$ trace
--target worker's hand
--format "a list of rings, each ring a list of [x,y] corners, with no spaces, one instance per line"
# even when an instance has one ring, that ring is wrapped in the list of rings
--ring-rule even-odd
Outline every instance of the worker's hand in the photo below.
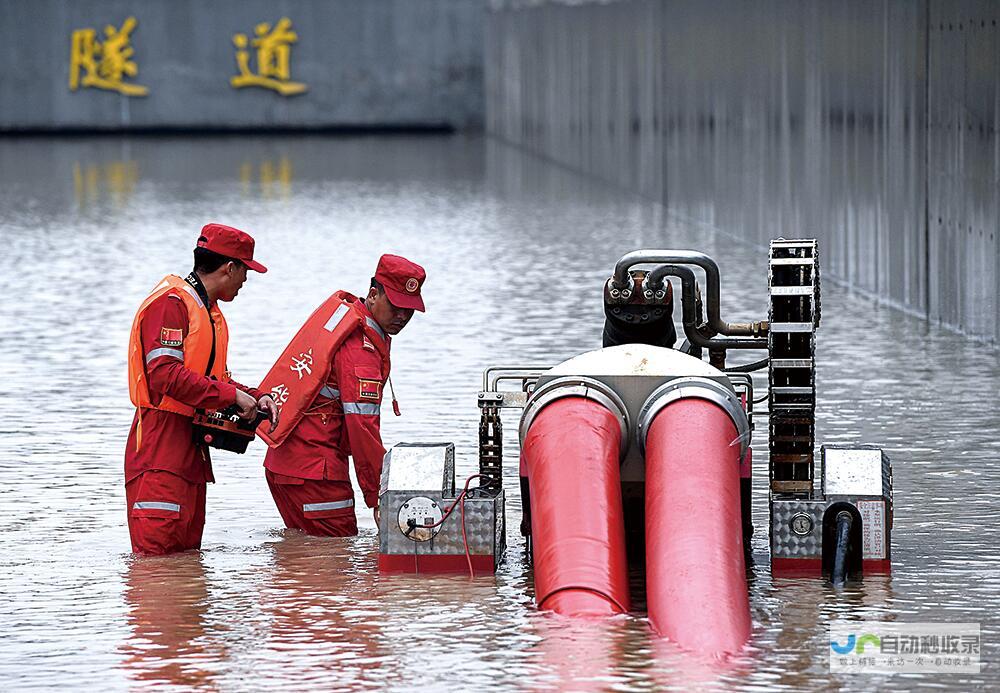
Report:
[[[377,504],[373,509],[373,515],[377,531],[379,530],[380,526],[380,519],[379,508]]]
[[[245,419],[250,420],[256,415],[257,405],[257,400],[242,390],[236,389],[236,404],[240,416]]]
[[[269,395],[265,395],[257,401],[257,407],[262,411],[268,414],[268,416],[270,423],[269,433],[273,433],[277,427],[279,418],[279,410],[273,398]]]

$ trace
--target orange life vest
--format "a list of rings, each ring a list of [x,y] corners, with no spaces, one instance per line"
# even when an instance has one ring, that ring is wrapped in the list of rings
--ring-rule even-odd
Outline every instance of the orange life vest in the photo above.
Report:
[[[128,359],[130,399],[138,409],[150,408],[168,411],[193,417],[194,408],[165,395],[157,405],[152,404],[149,393],[146,369],[146,357],[141,340],[141,320],[148,307],[157,299],[166,294],[175,295],[184,302],[188,313],[188,330],[183,342],[183,363],[186,368],[196,373],[224,381],[228,379],[227,366],[228,328],[224,317],[217,304],[207,310],[196,290],[180,277],[175,275],[168,275],[153,290],[140,306],[135,316],[131,330]],[[213,344],[213,323],[214,327],[215,358],[210,372],[207,372]]]
[[[278,428],[269,434],[264,426],[257,428],[257,435],[271,447],[278,447],[294,429],[325,383],[331,369],[336,351],[356,329],[371,331],[363,314],[356,304],[357,298],[348,292],[337,291],[313,312],[293,338],[264,378],[259,389],[272,396],[280,412]],[[373,334],[375,344],[384,362],[388,362],[388,347],[378,347],[386,342],[380,337]]]

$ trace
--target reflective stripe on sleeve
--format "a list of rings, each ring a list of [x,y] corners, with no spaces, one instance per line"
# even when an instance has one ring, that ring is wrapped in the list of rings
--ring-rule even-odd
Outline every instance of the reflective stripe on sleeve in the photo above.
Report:
[[[372,415],[380,415],[380,404],[370,403],[343,403],[342,406],[345,414]]]
[[[313,512],[333,510],[349,508],[354,506],[354,498],[345,500],[319,503],[309,503],[303,505],[303,512]]]
[[[163,502],[148,501],[144,502],[135,502],[132,508],[137,510],[146,509],[164,510],[176,512],[180,513],[181,507],[178,503]]]
[[[340,390],[332,388],[328,386],[323,386],[318,394],[321,396],[326,397],[332,399],[340,399]]]
[[[197,291],[191,286],[186,284],[183,288],[188,293],[194,298],[197,303],[199,307],[204,308],[204,304]]]
[[[376,321],[371,317],[366,317],[366,322],[384,341],[385,337],[385,333]]]
[[[341,304],[329,319],[324,326],[324,329],[331,332],[337,327],[350,310],[346,304]]]
[[[184,358],[184,352],[180,349],[160,347],[162,348],[154,349],[147,353],[145,359],[145,363],[148,364],[153,360],[162,356],[170,356],[182,361]]]

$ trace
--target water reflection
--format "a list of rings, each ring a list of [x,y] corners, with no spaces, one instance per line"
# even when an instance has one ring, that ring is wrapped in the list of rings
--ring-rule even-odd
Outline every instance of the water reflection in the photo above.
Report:
[[[271,159],[265,159],[259,162],[243,161],[239,167],[239,178],[244,196],[258,196],[269,198],[276,194],[284,199],[288,198],[291,193],[293,176],[293,169],[291,161],[288,156],[282,155],[276,162]]]
[[[77,205],[81,208],[94,204],[103,198],[110,198],[115,205],[121,207],[132,193],[139,179],[137,162],[131,160],[125,161],[116,160],[101,164],[74,162],[72,170],[73,189]]]
[[[123,594],[127,605],[127,621],[132,635],[121,644],[121,651],[125,656],[122,667],[129,679],[137,683],[166,683],[199,689],[215,689],[218,668],[215,664],[229,656],[229,643],[217,635],[207,622],[207,616],[212,604],[205,565],[199,552],[189,552],[165,557],[137,557],[129,560]]]
[[[288,656],[290,660],[283,665],[282,678],[300,686],[317,685],[336,681],[338,686],[347,686],[372,680],[386,658],[385,639],[381,623],[368,605],[376,585],[371,541],[358,542],[349,538],[337,539],[309,537],[297,531],[287,530],[281,539],[263,546],[270,554],[270,561],[255,595],[264,612],[263,618],[267,623],[266,640],[274,657]],[[308,651],[313,660],[307,668],[296,665],[294,653]]]
[[[731,687],[734,682],[740,682],[755,670],[757,662],[753,658],[733,655],[716,658],[712,656],[682,650],[670,641],[651,637],[649,655],[650,661],[649,674],[656,690],[724,690]]]
[[[629,629],[628,617],[617,617],[603,620],[595,619],[571,619],[554,614],[546,614],[545,618],[536,619],[533,623],[532,632],[538,639],[531,651],[538,655],[538,664],[546,673],[528,687],[532,690],[583,691],[604,690],[615,677],[625,653],[624,647],[626,635]]]

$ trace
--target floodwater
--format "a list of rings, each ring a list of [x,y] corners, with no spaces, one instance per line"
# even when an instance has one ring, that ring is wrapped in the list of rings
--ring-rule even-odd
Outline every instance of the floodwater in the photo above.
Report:
[[[766,253],[713,229],[666,216],[660,207],[480,137],[350,137],[0,140],[0,528],[0,688],[124,689],[142,686],[236,690],[268,688],[627,690],[704,687],[765,690],[908,689],[924,684],[965,690],[996,686],[1000,598],[1000,464],[996,399],[1000,384],[996,353],[826,282],[818,351],[819,441],[882,443],[893,458],[895,474],[894,572],[837,591],[814,579],[772,579],[766,554],[766,457],[757,457],[754,558],[749,584],[755,631],[746,652],[727,665],[702,660],[652,637],[641,614],[600,622],[576,622],[537,612],[518,527],[515,416],[507,417],[508,554],[496,578],[378,576],[374,520],[362,512],[356,539],[314,539],[283,529],[263,480],[261,443],[242,456],[217,452],[203,551],[154,559],[131,556],[125,519],[122,454],[132,413],[125,380],[125,351],[133,311],[164,273],[186,273],[199,226],[213,219],[252,231],[268,274],[252,276],[236,301],[225,307],[232,334],[230,364],[237,380],[255,384],[308,313],[334,289],[363,290],[381,252],[402,253],[425,265],[427,314],[418,315],[394,343],[393,379],[403,415],[383,419],[384,441],[455,441],[460,479],[474,471],[481,371],[491,364],[554,363],[601,344],[600,288],[621,253],[644,246],[701,249],[718,259],[723,275],[723,317],[734,322],[766,317]],[[836,619],[982,623],[984,667],[980,675],[846,675],[829,673],[827,622]],[[767,450],[759,420],[754,448]]]

